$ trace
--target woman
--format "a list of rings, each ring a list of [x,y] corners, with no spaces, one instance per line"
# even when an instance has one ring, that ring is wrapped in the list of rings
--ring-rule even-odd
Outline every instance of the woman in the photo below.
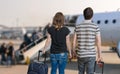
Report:
[[[69,39],[70,35],[69,37],[70,32],[68,28],[66,27],[64,27],[64,16],[61,12],[57,12],[54,17],[53,20],[52,26],[48,28],[47,39],[45,46],[43,50],[43,53],[45,53],[45,50],[48,45],[51,41],[50,53],[52,54],[50,54],[51,66],[52,67],[51,70],[51,74],[56,74],[57,72],[57,67],[59,70],[59,74],[64,74],[64,72],[67,62],[68,55],[67,54],[69,50],[69,58],[71,58],[71,52],[70,37]]]

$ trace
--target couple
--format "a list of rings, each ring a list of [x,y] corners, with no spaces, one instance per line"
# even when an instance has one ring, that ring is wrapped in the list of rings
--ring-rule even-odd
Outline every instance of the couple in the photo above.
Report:
[[[99,27],[95,24],[91,22],[91,20],[93,16],[93,12],[92,8],[88,7],[86,8],[85,8],[83,12],[84,18],[85,19],[82,23],[75,27],[75,31],[73,41],[73,51],[75,51],[75,49],[76,45],[78,50],[77,53],[78,63],[78,67],[79,73],[77,74],[84,74],[85,68],[87,74],[93,74],[94,70],[94,64],[96,59],[96,55],[95,44],[96,42],[97,48],[97,62],[101,61],[102,60],[101,55],[101,42],[100,31]],[[45,54],[46,48],[51,41],[50,55],[51,67],[51,74],[56,74],[57,72],[57,67],[59,71],[59,74],[64,74],[64,72],[67,62],[68,54],[66,53],[69,53],[69,58],[73,57],[72,56],[71,51],[70,32],[70,30],[66,27],[64,27],[64,16],[61,12],[57,12],[54,17],[53,19],[52,26],[48,28],[47,39],[45,46],[43,50],[43,54],[44,52]],[[76,44],[77,42],[77,46]]]

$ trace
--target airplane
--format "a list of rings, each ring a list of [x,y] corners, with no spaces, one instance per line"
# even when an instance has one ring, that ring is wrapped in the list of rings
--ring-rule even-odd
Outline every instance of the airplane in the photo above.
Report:
[[[97,24],[100,28],[101,34],[102,45],[105,46],[110,46],[111,48],[112,49],[116,51],[117,51],[118,56],[120,57],[120,11],[112,11],[110,12],[104,12],[98,13],[94,13],[92,20],[92,22]],[[68,26],[72,26],[79,25],[84,19],[83,15],[81,14],[79,15],[74,15],[70,16],[66,15],[65,17],[66,25]],[[72,30],[72,34],[73,32],[75,30]],[[69,23],[71,24],[68,24]]]

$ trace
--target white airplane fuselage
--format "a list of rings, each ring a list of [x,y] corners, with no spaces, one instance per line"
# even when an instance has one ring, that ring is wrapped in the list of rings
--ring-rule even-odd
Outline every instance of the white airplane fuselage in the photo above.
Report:
[[[102,45],[105,45],[113,47],[117,47],[118,43],[120,40],[120,12],[118,11],[116,12],[111,12],[99,13],[95,13],[92,19],[93,23],[95,23],[100,27],[101,35]],[[76,25],[80,25],[78,24],[80,23],[84,20],[83,15],[79,15],[76,22]]]

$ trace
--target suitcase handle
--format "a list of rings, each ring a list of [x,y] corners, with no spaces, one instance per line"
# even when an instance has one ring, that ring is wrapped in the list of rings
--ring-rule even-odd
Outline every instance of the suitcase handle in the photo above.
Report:
[[[101,61],[98,63],[100,65],[98,66],[102,68],[102,74],[103,74],[104,67],[104,63],[105,62]],[[94,71],[95,73],[97,62],[98,61],[95,61],[94,67]]]
[[[39,50],[38,55],[38,62],[39,60],[40,53],[42,53],[42,50]],[[46,63],[46,51],[45,54],[43,55],[45,55],[44,59],[44,63]]]

